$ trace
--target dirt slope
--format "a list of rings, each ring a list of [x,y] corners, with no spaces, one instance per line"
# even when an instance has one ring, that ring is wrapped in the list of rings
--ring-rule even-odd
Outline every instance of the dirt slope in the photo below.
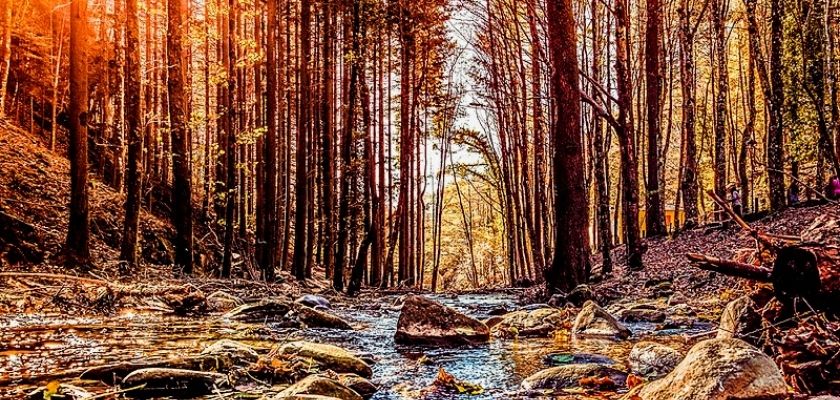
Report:
[[[67,228],[70,179],[69,174],[69,163],[64,155],[53,152],[38,138],[6,121],[0,120],[0,220],[0,266],[4,271],[24,269],[28,271],[62,270],[57,267]],[[92,173],[89,187],[90,193],[91,252],[98,269],[108,272],[116,267],[121,235],[124,196],[101,182]],[[168,250],[172,229],[170,224],[144,211],[141,215],[140,227],[143,262],[149,264],[153,270],[155,265],[165,264],[170,260]]]

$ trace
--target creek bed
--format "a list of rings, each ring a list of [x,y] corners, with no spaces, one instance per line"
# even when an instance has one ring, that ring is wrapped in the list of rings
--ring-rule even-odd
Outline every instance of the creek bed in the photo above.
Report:
[[[562,334],[546,339],[529,338],[501,340],[495,339],[483,345],[438,348],[395,344],[393,339],[399,315],[399,296],[384,296],[333,304],[333,311],[358,327],[355,331],[320,329],[293,330],[274,326],[234,324],[214,317],[192,318],[166,317],[151,313],[127,312],[107,317],[78,317],[36,315],[0,316],[0,398],[19,398],[50,374],[68,372],[59,381],[74,383],[78,371],[91,366],[149,358],[190,354],[219,339],[231,337],[265,349],[278,340],[301,339],[337,345],[375,359],[372,381],[381,388],[373,399],[384,400],[411,398],[452,399],[453,395],[425,391],[435,379],[439,366],[459,379],[482,385],[484,391],[479,395],[464,395],[460,397],[480,400],[518,397],[517,390],[523,378],[547,366],[544,361],[547,355],[557,352],[605,357],[614,360],[621,369],[632,346],[639,340],[653,340],[685,351],[689,345],[684,336],[710,329],[708,325],[699,325],[691,330],[667,331],[667,335],[657,334],[654,324],[628,324],[635,335],[628,341],[578,340]],[[515,310],[518,306],[514,294],[489,294],[435,295],[431,298],[476,318],[483,319],[496,309]],[[106,391],[108,387],[82,384],[94,393]],[[422,356],[430,362],[418,362]]]

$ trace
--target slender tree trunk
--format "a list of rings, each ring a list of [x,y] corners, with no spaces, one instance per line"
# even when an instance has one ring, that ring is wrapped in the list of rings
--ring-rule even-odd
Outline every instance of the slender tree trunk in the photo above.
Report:
[[[311,33],[311,0],[301,0],[300,29],[300,67],[299,92],[300,96],[299,103],[296,149],[295,192],[296,196],[295,207],[295,234],[293,262],[295,277],[301,281],[306,277],[307,251],[308,208],[309,204],[308,171],[307,164],[308,140],[311,123],[309,116],[311,92],[310,79]]]
[[[126,52],[125,67],[126,89],[126,125],[128,136],[128,159],[126,177],[126,188],[125,217],[120,258],[127,263],[130,270],[137,267],[137,242],[142,186],[142,168],[143,134],[141,126],[143,111],[141,99],[141,80],[139,34],[137,0],[126,0]]]
[[[718,196],[726,198],[727,174],[726,133],[727,104],[729,87],[728,70],[726,54],[726,36],[725,29],[728,11],[726,1],[716,0],[711,0],[712,18],[712,33],[716,82],[717,86],[715,102],[714,135],[714,189]]]
[[[11,55],[12,11],[12,0],[2,0],[0,3],[0,12],[2,12],[3,24],[2,38],[0,44],[0,60],[3,64],[0,70],[0,118],[5,117],[7,93],[8,89],[8,84],[11,66]],[[59,53],[59,61],[60,59],[60,51]]]
[[[664,186],[661,180],[661,170],[664,163],[664,152],[660,154],[662,91],[663,82],[661,61],[662,47],[662,5],[659,0],[647,0],[647,19],[646,28],[645,51],[646,93],[647,105],[647,137],[648,141],[647,156],[647,192],[646,225],[648,236],[660,236],[666,233],[664,209]]]
[[[87,17],[87,1],[73,0],[70,5],[70,70],[69,74],[70,88],[70,105],[69,109],[70,129],[69,153],[71,172],[71,191],[69,208],[70,212],[68,230],[65,246],[67,264],[85,269],[90,268],[88,189],[88,156],[87,133],[88,114],[87,37],[89,33]]]
[[[626,0],[616,0],[614,9],[616,18],[616,76],[619,107],[619,116],[617,133],[619,140],[620,151],[622,163],[621,172],[624,228],[627,247],[627,265],[632,269],[641,269],[643,265],[642,257],[644,250],[644,246],[640,237],[639,224],[638,165],[636,157],[635,141],[632,117],[632,83],[630,74],[629,47],[628,39],[630,27],[630,23],[628,5]]]

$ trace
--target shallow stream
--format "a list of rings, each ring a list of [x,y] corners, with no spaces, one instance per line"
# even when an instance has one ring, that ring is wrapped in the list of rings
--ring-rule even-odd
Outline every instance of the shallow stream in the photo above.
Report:
[[[653,324],[630,324],[634,334],[630,341],[580,340],[562,334],[546,339],[493,340],[483,345],[442,348],[396,345],[393,339],[399,315],[399,296],[385,296],[357,301],[333,304],[333,311],[358,328],[354,331],[319,329],[291,330],[270,325],[236,326],[214,318],[163,318],[158,315],[128,312],[108,317],[68,318],[64,316],[0,316],[0,398],[17,398],[48,376],[57,374],[62,382],[72,382],[78,371],[91,366],[116,362],[194,353],[213,341],[223,338],[237,339],[245,333],[250,343],[265,347],[278,340],[302,339],[338,345],[375,360],[372,381],[381,388],[374,398],[379,400],[412,398],[449,399],[460,397],[474,399],[518,398],[517,390],[523,378],[547,366],[545,356],[554,353],[568,353],[606,363],[612,361],[622,370],[632,344],[640,340],[653,340],[684,350],[688,345],[686,337],[710,328],[702,325],[690,330],[656,331]],[[476,318],[485,319],[494,310],[505,309],[511,311],[519,308],[514,294],[493,294],[435,295],[431,298]],[[459,379],[480,385],[485,389],[481,394],[456,396],[426,391],[435,379],[439,366]],[[108,390],[106,386],[92,387],[87,381],[84,386],[95,392]]]

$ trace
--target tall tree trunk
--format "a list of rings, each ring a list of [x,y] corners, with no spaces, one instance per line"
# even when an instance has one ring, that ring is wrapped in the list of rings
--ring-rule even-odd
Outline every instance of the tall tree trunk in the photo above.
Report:
[[[712,18],[712,33],[715,69],[714,74],[717,80],[715,104],[714,133],[714,191],[722,198],[726,198],[727,174],[726,131],[727,106],[729,85],[727,60],[726,55],[726,36],[725,29],[728,11],[727,2],[719,0],[711,0]]]
[[[768,180],[770,192],[770,205],[772,210],[779,210],[785,207],[784,162],[784,134],[783,117],[784,91],[782,75],[784,5],[781,0],[770,0],[770,15],[771,33],[770,42],[769,77],[771,89],[770,97],[771,101],[770,114],[768,121],[770,130],[767,142],[767,150]]]
[[[643,269],[643,259],[644,246],[640,237],[639,224],[638,166],[636,155],[632,116],[632,82],[630,74],[629,47],[628,41],[630,28],[629,10],[627,0],[616,0],[615,6],[616,26],[616,75],[619,109],[619,115],[617,131],[622,162],[621,173],[623,205],[623,219],[625,235],[625,240],[627,244],[627,265],[632,269]]]
[[[65,246],[67,264],[85,269],[90,268],[88,189],[88,156],[87,133],[88,114],[87,37],[89,33],[87,17],[87,0],[73,0],[70,5],[71,20],[69,57],[70,61],[69,79],[70,83],[70,105],[69,109],[70,129],[69,153],[71,172],[71,191],[69,208],[70,216]]]
[[[276,1],[267,1],[267,8],[266,69],[267,99],[266,108],[267,128],[263,151],[263,160],[264,166],[262,208],[265,220],[262,232],[264,236],[261,256],[263,276],[266,281],[271,281],[275,279],[276,258],[278,243],[278,232],[277,183],[278,175],[277,164],[278,110],[278,90],[277,79],[279,71],[277,67],[278,46],[281,42],[278,38],[278,27],[279,21]]]
[[[664,186],[661,180],[665,153],[660,154],[662,91],[663,82],[661,61],[662,47],[662,3],[658,0],[646,0],[647,14],[645,49],[646,94],[647,104],[647,137],[648,141],[647,156],[647,185],[646,226],[648,236],[660,236],[666,233],[664,209]],[[666,149],[669,143],[665,143]]]
[[[137,241],[142,185],[141,177],[142,173],[143,134],[141,126],[143,111],[141,99],[141,80],[138,11],[137,0],[126,0],[126,56],[125,60],[126,96],[126,110],[125,114],[128,139],[128,159],[126,177],[126,188],[125,217],[121,249],[120,259],[126,262],[129,268],[134,269],[137,265]]]
[[[188,27],[186,16],[186,3],[182,0],[168,0],[168,10],[167,51],[169,107],[173,173],[172,197],[173,205],[173,222],[177,231],[174,243],[175,251],[175,267],[182,273],[191,275],[193,268],[192,205],[191,158],[191,144],[189,130],[189,120],[188,89],[185,84],[188,68],[183,40],[184,32]]]
[[[602,274],[608,274],[612,273],[612,258],[611,254],[612,244],[612,236],[610,220],[610,201],[608,190],[609,183],[606,164],[608,156],[605,151],[606,144],[602,122],[600,118],[593,118],[593,127],[594,169],[596,192],[597,233],[602,257]],[[594,26],[592,34],[592,45],[593,49],[591,78],[600,85],[602,68],[601,63],[602,42],[600,37],[603,33],[601,23],[601,8],[599,0],[592,0],[591,5],[591,13]],[[593,87],[593,98],[600,99],[600,93]]]
[[[581,140],[579,77],[579,70],[576,51],[577,47],[575,24],[571,0],[548,0],[547,9],[550,16],[548,29],[553,71],[551,83],[558,106],[555,110],[556,125],[553,129],[555,147],[553,176],[554,180],[555,210],[555,252],[553,262],[546,279],[551,290],[569,290],[588,279],[586,274],[589,270],[588,209],[583,173],[583,152]]]
[[[295,192],[296,196],[295,207],[295,233],[293,263],[295,277],[301,281],[306,277],[307,247],[308,211],[309,204],[308,171],[307,165],[308,141],[311,123],[309,116],[311,92],[310,77],[311,37],[311,0],[301,0],[300,27],[300,45],[299,92],[300,96],[299,103],[296,149]]]
[[[333,153],[333,100],[334,96],[333,36],[335,32],[332,24],[334,4],[326,0],[323,4],[323,54],[322,89],[320,109],[320,122],[322,141],[322,193],[324,248],[323,253],[324,267],[329,275],[333,269],[336,261],[334,250],[334,244],[335,236],[333,228],[333,178],[332,174],[335,167]]]

